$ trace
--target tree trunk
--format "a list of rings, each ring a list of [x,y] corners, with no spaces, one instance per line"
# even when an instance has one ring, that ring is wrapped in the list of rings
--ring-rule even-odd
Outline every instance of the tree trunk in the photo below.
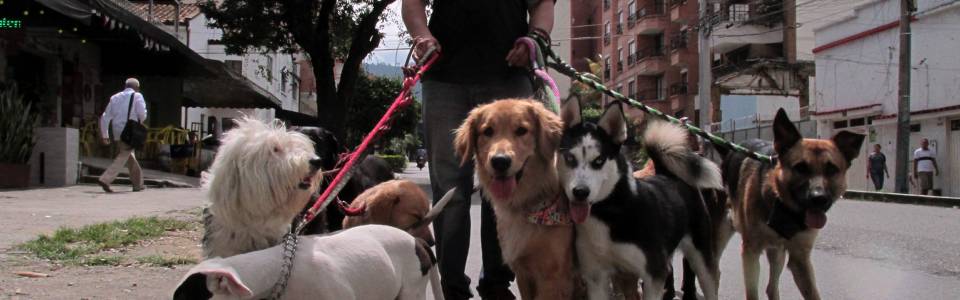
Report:
[[[326,129],[331,131],[339,141],[346,142],[346,104],[344,100],[338,98],[334,73],[335,65],[332,57],[328,56],[311,55],[317,59],[312,59],[313,71],[316,79],[317,99],[317,117],[320,125]]]

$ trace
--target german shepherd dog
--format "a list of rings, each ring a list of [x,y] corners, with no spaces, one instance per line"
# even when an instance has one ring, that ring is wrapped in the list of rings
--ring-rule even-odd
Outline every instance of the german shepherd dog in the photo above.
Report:
[[[612,275],[617,274],[618,280],[629,277],[642,279],[643,299],[662,299],[667,278],[671,273],[672,254],[679,248],[690,262],[699,280],[706,299],[717,299],[719,266],[716,259],[712,224],[699,189],[722,189],[720,171],[716,164],[697,155],[687,147],[687,132],[680,127],[663,122],[651,123],[646,130],[644,141],[647,154],[654,163],[656,174],[639,179],[633,177],[633,172],[627,159],[620,150],[627,137],[626,121],[619,102],[609,105],[597,123],[582,121],[579,99],[570,98],[563,105],[561,114],[565,127],[559,150],[561,160],[557,165],[562,189],[569,201],[571,217],[577,223],[575,247],[581,273],[586,283],[590,299],[607,299]]]
[[[788,266],[801,293],[805,299],[820,299],[810,258],[811,253],[817,234],[827,223],[826,213],[840,196],[846,191],[846,172],[852,160],[857,157],[864,139],[863,135],[842,131],[829,140],[815,139],[804,139],[781,108],[777,113],[773,125],[774,143],[758,140],[750,141],[744,144],[747,149],[767,155],[776,155],[777,163],[772,165],[747,158],[744,154],[720,150],[725,157],[722,167],[729,194],[734,229],[742,235],[742,258],[744,279],[747,299],[758,299],[759,259],[761,252],[765,251],[770,265],[770,277],[766,292],[769,299],[779,299],[778,281],[784,265],[785,254],[789,255]]]

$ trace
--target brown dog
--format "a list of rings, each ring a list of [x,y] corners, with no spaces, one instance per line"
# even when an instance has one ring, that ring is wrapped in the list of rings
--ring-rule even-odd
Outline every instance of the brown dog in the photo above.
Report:
[[[466,120],[456,132],[455,143],[456,151],[464,164],[475,158],[476,171],[481,187],[493,205],[496,214],[499,239],[505,261],[517,275],[517,281],[522,299],[568,299],[572,297],[573,285],[573,228],[568,220],[553,223],[529,221],[544,212],[554,208],[559,213],[554,216],[566,216],[565,201],[561,201],[561,192],[555,164],[555,155],[562,133],[562,126],[560,118],[541,104],[532,100],[518,99],[505,99],[481,106],[470,112]]]
[[[413,227],[426,217],[431,208],[429,199],[423,190],[413,182],[406,180],[391,180],[379,184],[368,189],[356,197],[350,206],[354,208],[365,207],[364,213],[357,216],[347,216],[343,221],[343,228],[345,229],[362,225],[372,224],[387,225],[406,230],[413,228],[411,234],[426,241],[431,246],[434,242],[433,236],[428,226],[421,226]]]
[[[826,213],[833,204],[846,190],[846,172],[852,160],[858,156],[864,135],[841,131],[830,140],[804,139],[782,109],[777,114],[773,125],[774,141],[772,145],[765,141],[752,141],[743,145],[750,150],[769,155],[778,155],[777,163],[772,165],[753,160],[740,153],[727,153],[722,167],[731,203],[733,226],[742,236],[742,256],[744,277],[747,299],[758,299],[759,257],[764,250],[770,263],[770,279],[766,291],[768,299],[779,299],[778,281],[784,265],[785,255],[789,255],[788,266],[804,299],[820,299],[810,258],[811,251],[818,233],[827,223]]]

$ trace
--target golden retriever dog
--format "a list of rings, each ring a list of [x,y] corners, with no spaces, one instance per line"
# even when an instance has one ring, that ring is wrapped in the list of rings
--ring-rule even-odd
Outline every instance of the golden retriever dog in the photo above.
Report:
[[[350,206],[354,208],[365,207],[364,213],[357,216],[347,216],[343,221],[343,228],[345,229],[362,225],[371,224],[389,225],[406,230],[421,222],[427,215],[431,208],[430,200],[423,190],[413,182],[406,180],[390,180],[374,186],[357,196]],[[418,226],[411,234],[426,241],[430,244],[434,243],[433,236],[428,226]]]
[[[556,222],[549,224],[530,221],[543,212],[554,208],[557,216],[569,216],[562,196],[555,164],[556,152],[563,130],[561,119],[538,102],[526,99],[504,99],[478,107],[471,111],[463,124],[456,130],[454,143],[456,152],[464,165],[474,158],[476,174],[482,189],[491,202],[496,214],[498,233],[504,260],[516,274],[521,297],[525,299],[568,299],[572,297],[574,283],[573,262],[573,226],[567,222]]]

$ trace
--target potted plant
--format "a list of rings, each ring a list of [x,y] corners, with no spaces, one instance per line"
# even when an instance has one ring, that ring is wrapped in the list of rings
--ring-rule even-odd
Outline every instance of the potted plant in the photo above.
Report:
[[[38,116],[29,103],[25,103],[14,85],[0,89],[0,188],[22,188],[28,186],[30,172],[29,161],[35,142],[33,133],[38,123]]]

